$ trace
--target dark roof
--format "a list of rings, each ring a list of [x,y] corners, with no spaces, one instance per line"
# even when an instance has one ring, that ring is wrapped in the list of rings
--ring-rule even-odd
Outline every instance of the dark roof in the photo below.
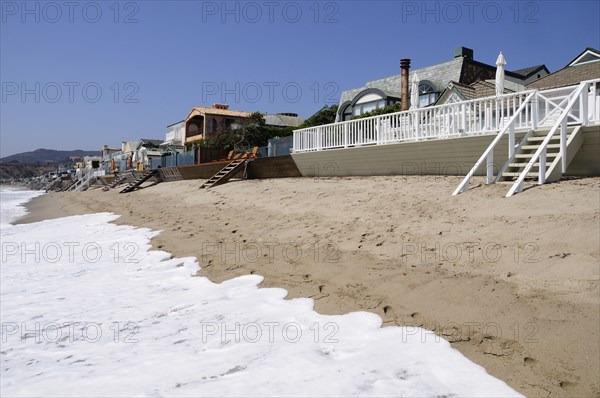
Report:
[[[545,76],[527,85],[527,88],[540,89],[544,89],[574,85],[586,80],[590,80],[600,78],[600,62],[593,62],[585,64],[570,66],[564,68],[551,74]]]
[[[159,139],[141,139],[141,145],[144,146],[148,145],[149,144],[150,146],[154,146],[158,147],[162,142],[163,144],[163,140]]]
[[[567,64],[567,66],[571,65],[571,64],[585,53],[585,52],[590,51],[594,53],[599,56],[600,56],[600,51],[591,47],[588,47],[580,53]]]
[[[185,122],[185,119],[180,121],[179,122],[173,123],[169,125],[166,126],[167,128],[181,123]]]
[[[539,65],[538,65],[520,69],[519,70],[515,70],[512,72],[518,74],[526,78],[534,74],[540,70],[541,70],[545,69],[547,73],[550,73],[546,66],[543,64]]]

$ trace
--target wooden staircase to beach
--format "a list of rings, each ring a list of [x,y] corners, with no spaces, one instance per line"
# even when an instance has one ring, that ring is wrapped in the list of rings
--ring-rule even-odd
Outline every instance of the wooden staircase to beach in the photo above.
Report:
[[[498,178],[498,182],[514,182],[522,173],[537,151],[549,132],[548,130],[538,130],[526,135],[516,152],[513,158],[509,162]],[[554,182],[559,180],[562,175],[562,157],[560,153],[560,133],[556,133],[551,138],[547,146],[545,168],[541,171],[545,173],[545,182]],[[570,163],[581,146],[583,142],[583,135],[581,131],[581,126],[567,128],[567,154],[566,166]],[[541,161],[538,159],[526,176],[526,180],[535,180],[539,179]]]
[[[151,178],[158,175],[158,171],[159,170],[155,169],[153,170],[149,170],[145,172],[135,180],[122,190],[121,189],[120,193],[127,193],[131,192],[140,187],[140,185],[147,181]]]
[[[46,188],[46,192],[57,190],[55,191],[60,191],[62,190],[61,186],[62,182],[60,178],[57,178],[57,179],[48,184]],[[76,181],[72,183],[74,184],[73,185],[77,182]]]
[[[215,186],[223,184],[230,180],[245,164],[247,159],[235,159],[204,183],[199,189],[205,188],[207,189]]]
[[[183,180],[183,178],[177,167],[164,167],[156,170],[159,172],[160,180],[165,182],[178,181]]]
[[[112,189],[115,188],[127,180],[128,176],[126,173],[123,173],[114,179],[114,181],[108,186]]]

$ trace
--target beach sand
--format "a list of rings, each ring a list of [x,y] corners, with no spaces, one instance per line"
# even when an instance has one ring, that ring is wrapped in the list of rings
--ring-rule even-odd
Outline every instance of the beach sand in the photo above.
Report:
[[[123,216],[116,222],[164,231],[151,244],[176,256],[197,256],[202,268],[199,274],[217,282],[252,273],[264,276],[263,286],[286,288],[290,297],[312,297],[318,313],[337,314],[360,310],[371,311],[381,316],[385,325],[422,326],[444,337],[466,356],[526,396],[598,396],[600,392],[600,178],[574,179],[528,189],[512,198],[504,197],[510,185],[500,184],[483,187],[477,179],[468,193],[452,197],[451,193],[461,179],[457,177],[396,177],[308,178],[236,181],[208,190],[199,190],[202,180],[163,183],[128,194],[91,190],[81,193],[53,193],[34,199],[27,208],[32,212],[19,222],[31,222],[70,215],[107,211]]]

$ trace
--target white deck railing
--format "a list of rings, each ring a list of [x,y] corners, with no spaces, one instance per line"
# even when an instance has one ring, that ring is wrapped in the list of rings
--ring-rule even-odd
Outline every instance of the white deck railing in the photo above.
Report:
[[[552,127],[567,106],[570,96],[580,85],[576,85],[562,88],[538,91],[532,90],[495,97],[490,97],[382,115],[296,130],[293,135],[293,152],[297,153],[322,150],[415,141],[498,133],[511,122],[511,129],[520,130],[528,130],[540,127]],[[597,91],[598,80],[590,81],[592,89],[588,107],[591,111],[589,115],[589,121],[600,122]],[[570,123],[576,122],[576,118],[569,114],[566,119]]]

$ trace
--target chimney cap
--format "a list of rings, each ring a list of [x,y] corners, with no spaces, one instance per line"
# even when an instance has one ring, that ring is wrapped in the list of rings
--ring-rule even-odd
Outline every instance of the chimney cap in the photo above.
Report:
[[[400,60],[400,67],[403,68],[408,68],[410,67],[411,59],[405,58]]]
[[[214,109],[218,109],[227,110],[229,109],[229,105],[227,104],[222,104],[216,103],[212,105],[213,110]]]
[[[471,49],[464,47],[457,47],[454,51],[454,58],[464,58],[473,59],[474,51]]]

